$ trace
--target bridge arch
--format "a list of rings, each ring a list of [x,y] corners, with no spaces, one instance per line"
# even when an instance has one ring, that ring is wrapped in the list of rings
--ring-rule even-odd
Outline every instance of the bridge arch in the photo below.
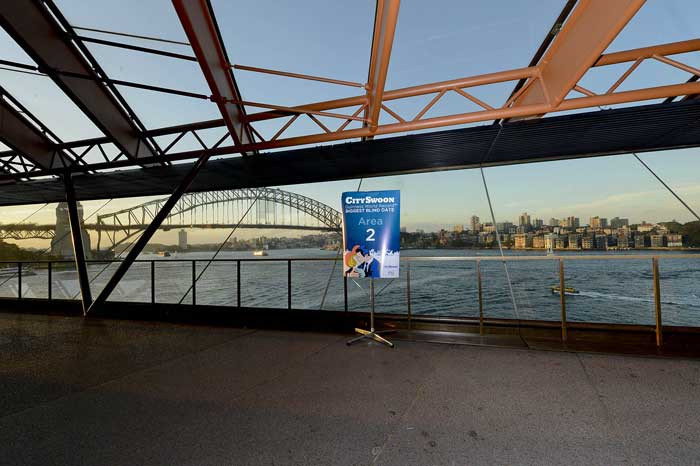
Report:
[[[340,232],[342,217],[339,211],[310,197],[275,188],[261,187],[185,194],[178,202],[161,227],[165,230],[183,228],[230,228],[237,224],[240,228],[253,228],[290,229]],[[87,228],[96,229],[98,233],[98,250],[101,246],[102,234],[106,235],[110,249],[117,247],[147,227],[168,198],[162,198],[115,212],[99,215],[95,225],[86,225]],[[216,215],[226,217],[226,210],[212,210],[212,217],[208,218],[207,207],[225,204],[236,204],[236,208],[231,210],[229,217],[234,222],[217,221]],[[279,206],[290,208],[290,217],[279,216]],[[298,214],[303,214],[304,220],[303,225]],[[197,220],[198,212],[203,220]],[[296,211],[296,222],[293,217]]]

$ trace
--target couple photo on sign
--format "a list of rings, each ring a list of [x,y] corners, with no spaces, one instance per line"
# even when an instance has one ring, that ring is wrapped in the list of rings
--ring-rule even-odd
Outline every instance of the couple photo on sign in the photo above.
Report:
[[[381,266],[380,262],[367,251],[358,245],[354,245],[350,251],[346,251],[344,257],[344,273],[346,277],[361,278],[379,278],[380,274]]]

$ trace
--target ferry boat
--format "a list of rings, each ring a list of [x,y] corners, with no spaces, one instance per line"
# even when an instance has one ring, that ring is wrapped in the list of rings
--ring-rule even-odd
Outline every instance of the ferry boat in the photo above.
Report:
[[[162,257],[170,257],[171,255],[172,254],[168,251],[158,251],[157,254]]]
[[[259,250],[255,250],[253,253],[254,256],[268,256],[268,254],[266,250],[265,249],[261,249]]]
[[[564,291],[565,295],[575,295],[580,293],[579,291],[572,287],[564,287]],[[552,287],[551,285],[551,290],[552,294],[560,294],[560,286],[558,285],[553,285]]]

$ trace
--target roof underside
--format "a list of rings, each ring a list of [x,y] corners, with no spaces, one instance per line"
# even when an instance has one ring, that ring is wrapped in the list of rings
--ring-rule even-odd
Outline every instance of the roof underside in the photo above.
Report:
[[[253,157],[213,160],[202,170],[190,188],[190,192],[294,184],[386,175],[532,162],[609,155],[643,151],[700,146],[700,100],[683,101],[531,120],[437,132],[276,152]],[[74,177],[77,198],[83,200],[169,194],[191,168],[189,163],[174,166],[127,170]],[[0,185],[0,205],[53,202],[62,201],[65,197],[63,183],[59,179]]]
[[[172,5],[153,4],[152,31],[136,31],[143,35],[74,26],[94,20],[118,29],[132,27],[131,19],[150,21],[147,14],[136,18],[119,3],[105,1],[103,19],[97,7],[86,17],[80,4],[50,0],[0,1],[0,25],[12,47],[0,45],[0,69],[28,80],[4,83],[0,88],[0,206],[65,200],[63,176],[71,174],[80,200],[166,194],[174,191],[195,161],[215,156],[196,177],[189,191],[282,185],[385,175],[585,157],[698,146],[700,142],[700,70],[695,63],[700,50],[699,31],[659,34],[657,15],[664,5],[640,0],[567,0],[561,12],[551,6],[529,16],[514,5],[513,19],[499,9],[482,9],[492,2],[455,2],[494,35],[454,36],[470,29],[440,7],[424,11],[414,3],[395,0],[369,0],[359,5],[293,5],[318,28],[287,38],[296,45],[265,46],[267,37],[251,36],[237,19],[257,20],[283,31],[290,12],[274,16],[262,8],[256,18],[246,15],[245,5],[213,0],[171,0]],[[62,114],[65,109],[32,102],[35,88],[42,78],[100,134],[88,139],[60,139],[60,125],[79,126],[77,118],[46,123],[46,111]],[[313,34],[346,33],[358,26],[353,48],[326,50],[332,42]],[[189,119],[181,124],[165,123],[151,126],[155,113]],[[278,63],[282,69],[297,63],[318,68],[295,70],[263,68]],[[529,27],[541,31],[532,43],[524,33]],[[441,44],[427,53],[420,53],[422,43]],[[515,46],[515,58],[496,50]],[[346,75],[326,78],[326,67],[341,64],[328,72]],[[163,98],[152,105],[145,95]],[[440,29],[429,31],[432,17]],[[433,56],[444,57],[442,62],[429,62]],[[238,58],[260,62],[240,64]],[[466,42],[476,49],[461,50]]]

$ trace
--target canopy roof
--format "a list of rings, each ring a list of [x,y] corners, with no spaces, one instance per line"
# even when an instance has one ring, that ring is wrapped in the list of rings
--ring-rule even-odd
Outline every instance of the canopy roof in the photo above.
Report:
[[[447,8],[422,8],[395,0],[306,4],[273,8],[261,1],[239,6],[229,2],[172,0],[172,9],[147,2],[106,2],[93,9],[45,0],[22,0],[0,3],[0,24],[10,39],[0,58],[2,84],[0,91],[0,205],[56,201],[65,197],[57,177],[75,173],[76,196],[83,199],[170,193],[197,159],[212,157],[189,190],[275,185],[476,166],[527,162],[695,146],[700,144],[698,105],[700,69],[691,65],[700,53],[700,39],[672,29],[654,30],[659,14],[642,0],[577,0],[539,3],[537,15],[527,14],[523,5],[496,12],[465,2]],[[481,53],[478,60],[466,60],[462,41],[468,33],[485,39],[475,46]],[[265,30],[273,31],[250,36],[248,30]],[[31,105],[36,94],[45,105]],[[417,44],[414,31],[424,29]],[[435,81],[417,82],[418,75]],[[339,52],[328,56],[328,47]]]

